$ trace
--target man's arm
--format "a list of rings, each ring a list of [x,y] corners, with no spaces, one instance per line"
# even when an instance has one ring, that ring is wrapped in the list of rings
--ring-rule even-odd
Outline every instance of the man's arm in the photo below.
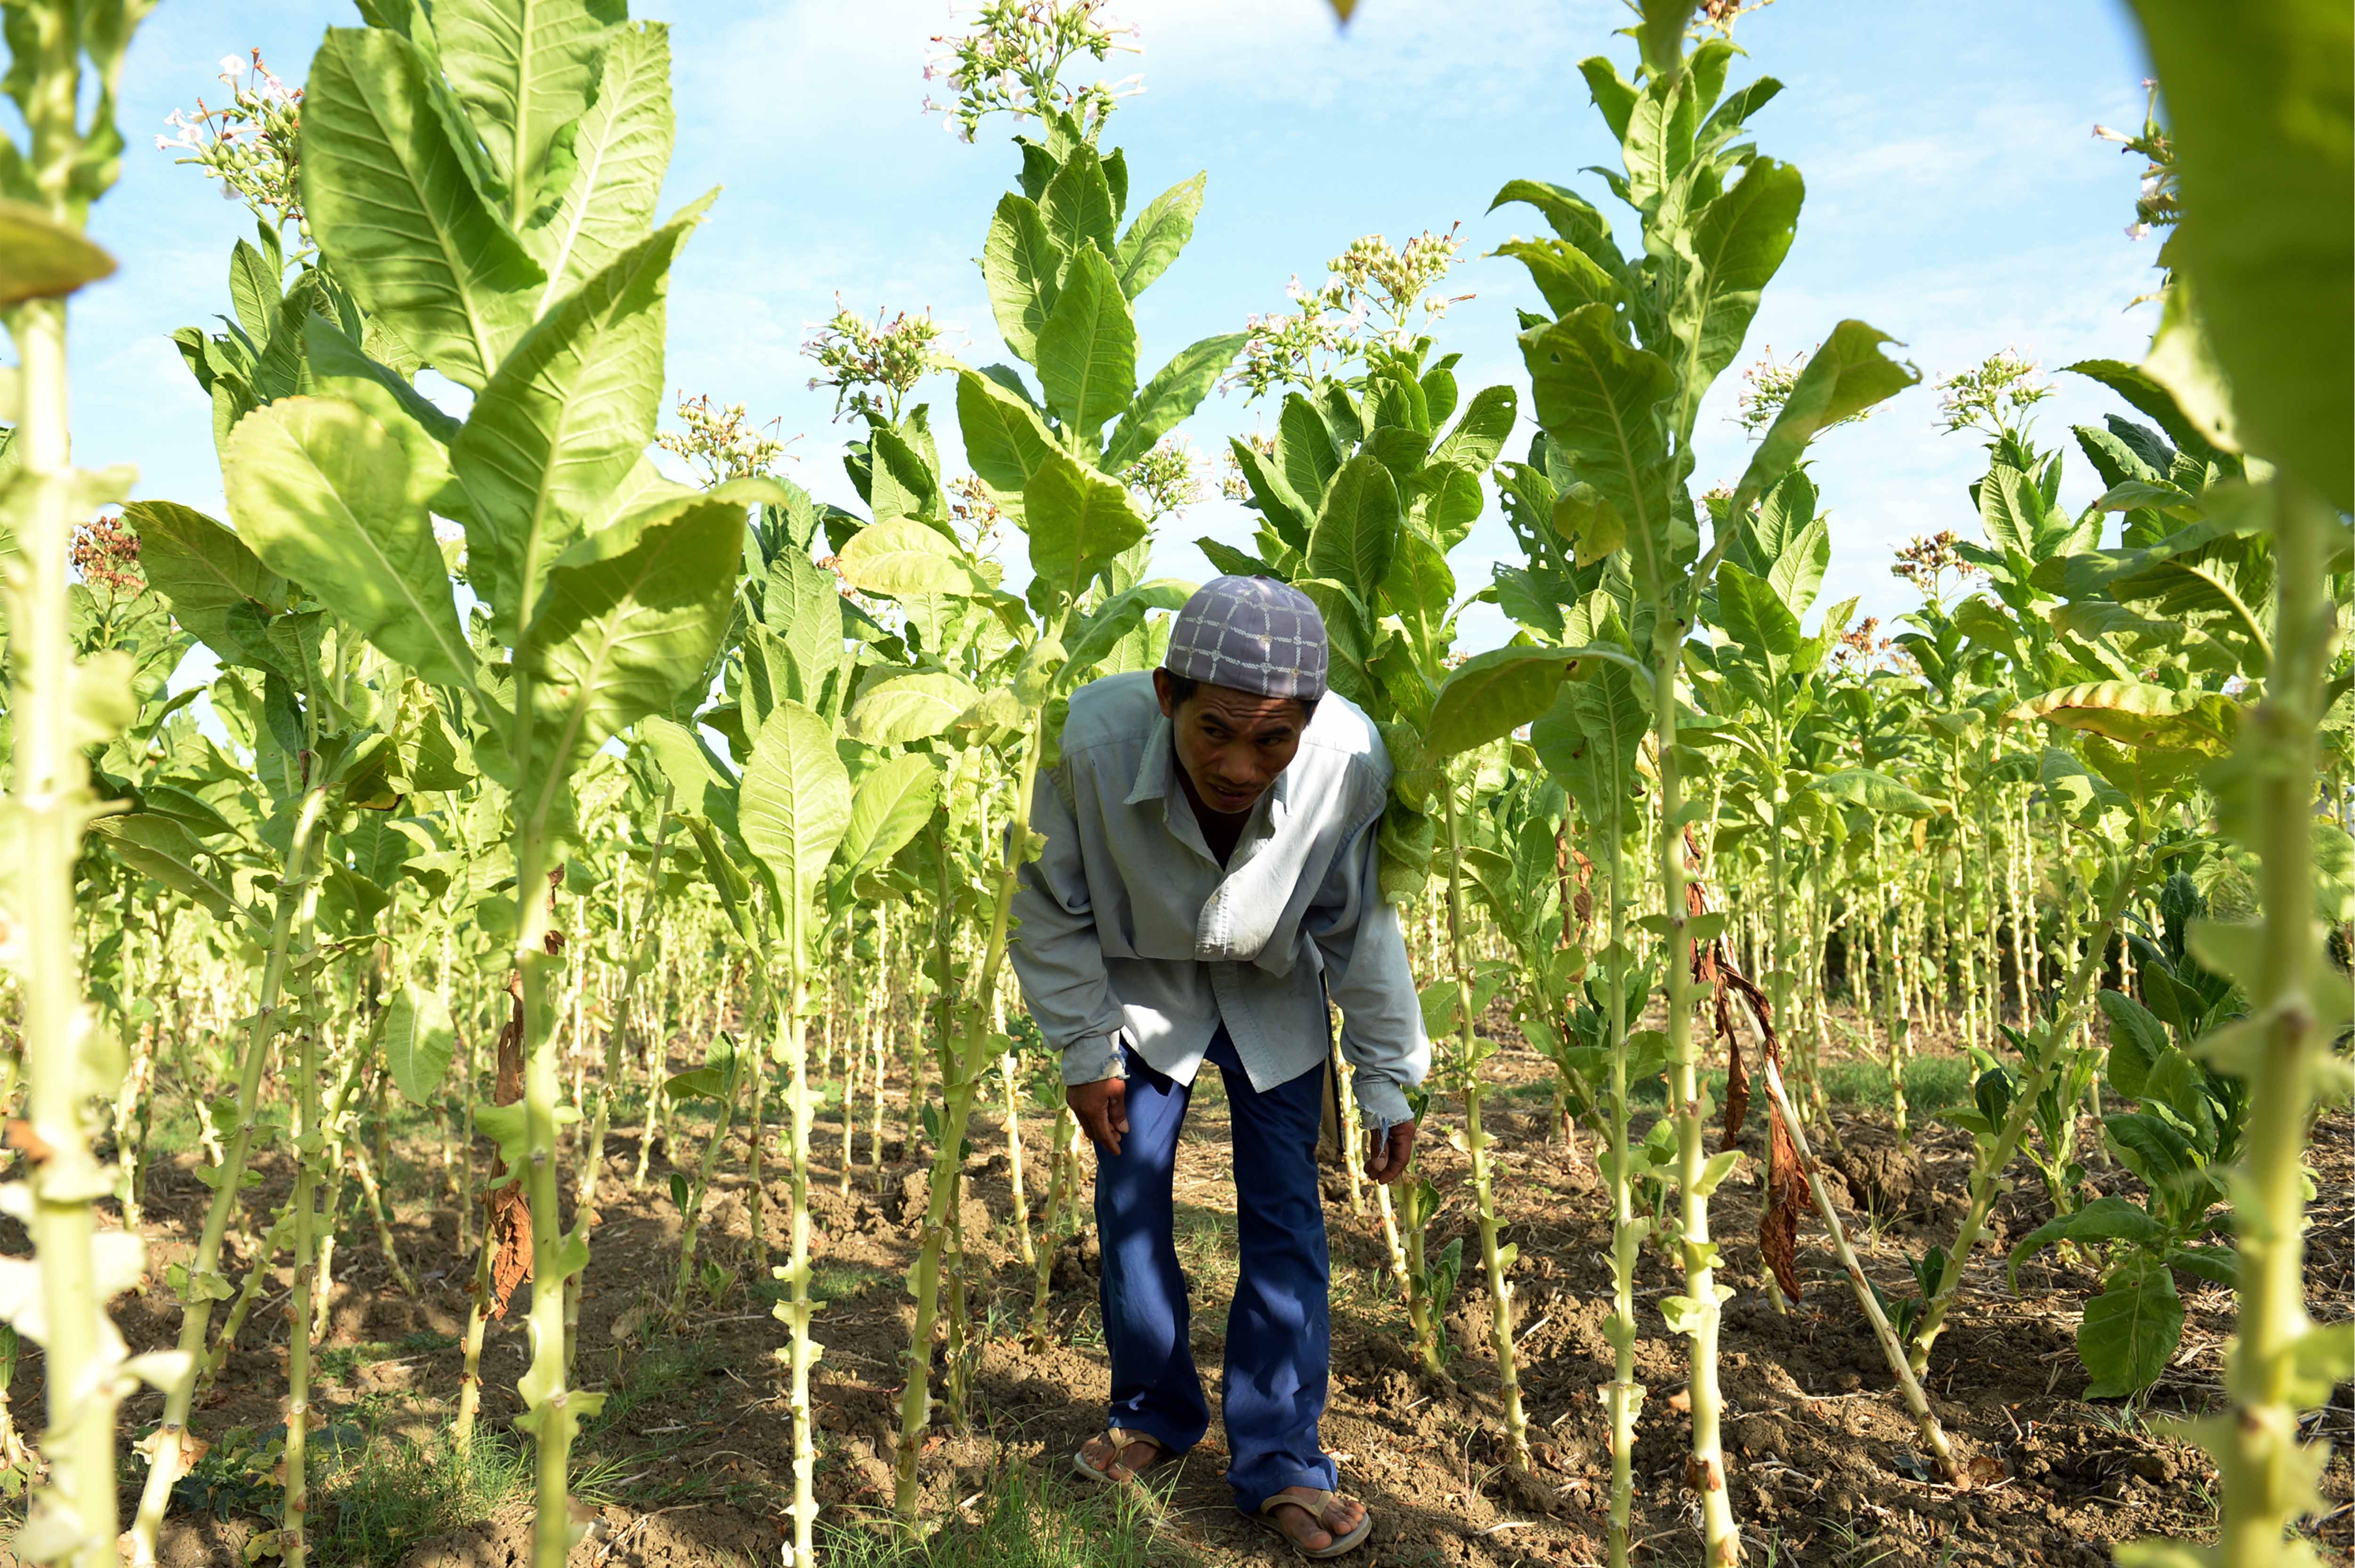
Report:
[[[1065,1086],[1093,1085],[1124,1076],[1119,1035],[1124,1017],[1110,987],[1088,892],[1076,821],[1064,792],[1071,787],[1067,764],[1039,777],[1033,793],[1030,826],[1045,839],[1041,856],[1022,867],[1012,909],[1018,923],[1009,953],[1027,1006],[1047,1043],[1061,1051]]]
[[[1353,1087],[1365,1124],[1377,1135],[1377,1165],[1389,1132],[1411,1128],[1415,1118],[1405,1092],[1422,1083],[1430,1065],[1430,1051],[1398,915],[1379,895],[1378,818],[1366,825],[1329,874],[1305,924],[1326,963],[1327,995],[1342,1012],[1341,1054],[1354,1070]]]

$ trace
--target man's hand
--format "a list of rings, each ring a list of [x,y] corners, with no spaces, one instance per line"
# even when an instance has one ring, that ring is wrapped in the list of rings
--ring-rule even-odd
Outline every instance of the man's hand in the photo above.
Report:
[[[1116,1157],[1121,1151],[1122,1138],[1129,1128],[1125,1110],[1125,1080],[1116,1077],[1088,1084],[1066,1086],[1066,1101],[1089,1139]]]
[[[1391,1125],[1388,1130],[1387,1139],[1377,1142],[1371,1133],[1368,1134],[1369,1153],[1365,1170],[1368,1177],[1378,1184],[1389,1184],[1403,1174],[1408,1166],[1417,1131],[1417,1125],[1413,1120]]]

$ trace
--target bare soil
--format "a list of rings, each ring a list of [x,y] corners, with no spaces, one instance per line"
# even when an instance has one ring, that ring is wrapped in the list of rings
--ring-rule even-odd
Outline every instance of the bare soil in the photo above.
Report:
[[[2002,1199],[1926,1380],[1935,1412],[1979,1478],[1964,1491],[1936,1480],[1814,1215],[1801,1225],[1802,1299],[1778,1314],[1760,1277],[1754,1158],[1722,1186],[1711,1208],[1731,1287],[1721,1349],[1731,1483],[1754,1563],[2091,1565],[2124,1539],[2211,1529],[2215,1477],[2200,1453],[2154,1430],[2158,1417],[2218,1403],[2231,1293],[2184,1276],[2184,1343],[2139,1417],[2118,1402],[2087,1403],[2073,1337],[2094,1272],[2048,1253],[2007,1287],[2004,1253],[2050,1212],[2032,1176]],[[1463,1158],[1429,1128],[1421,1165],[1451,1196],[1432,1243],[1465,1236],[1467,1269],[1447,1322],[1455,1351],[1445,1383],[1418,1373],[1371,1202],[1353,1214],[1340,1172],[1327,1173],[1327,1222],[1335,1264],[1333,1383],[1324,1437],[1378,1523],[1364,1565],[1587,1564],[1602,1561],[1608,1481],[1607,1427],[1595,1390],[1610,1376],[1606,1207],[1589,1144],[1566,1149],[1546,1126],[1543,1060],[1513,1049],[1491,1065],[1504,1102],[1489,1113],[1507,1236],[1518,1243],[1518,1369],[1540,1471],[1520,1483],[1504,1470],[1495,1361]],[[578,1449],[591,1529],[574,1563],[683,1568],[777,1562],[791,1486],[790,1423],[770,1287],[750,1258],[746,1146],[738,1135],[713,1185],[700,1245],[733,1278],[675,1326],[647,1308],[668,1291],[680,1232],[663,1149],[636,1191],[637,1140],[624,1128],[611,1139],[581,1315],[579,1376],[615,1397]],[[1024,1345],[1032,1277],[1016,1252],[1002,1121],[976,1117],[964,1222],[986,1329],[967,1436],[939,1427],[924,1449],[927,1511],[953,1515],[1004,1465],[1033,1466],[1061,1487],[1069,1453],[1101,1425],[1108,1376],[1096,1318],[1092,1236],[1069,1242],[1054,1264],[1050,1343]],[[851,1193],[835,1192],[840,1136],[830,1118],[820,1128],[812,1208],[825,1356],[815,1373],[821,1499],[837,1524],[888,1514],[900,1356],[913,1315],[902,1280],[912,1259],[927,1164],[888,1137],[877,1169],[860,1135]],[[459,1383],[470,1271],[429,1163],[418,1164],[394,1230],[421,1297],[393,1287],[363,1210],[345,1219],[314,1419],[395,1451],[444,1447]],[[1951,1238],[1963,1206],[1968,1139],[1934,1123],[1902,1146],[1881,1115],[1837,1111],[1832,1189],[1868,1270],[1893,1295],[1911,1288],[1905,1256]],[[1648,1389],[1635,1460],[1641,1561],[1698,1563],[1697,1511],[1685,1488],[1684,1351],[1652,1305],[1682,1285],[1662,1254],[1646,1251],[1639,1277],[1638,1374]],[[1196,1285],[1196,1358],[1215,1370],[1233,1262],[1226,1103],[1210,1074],[1198,1091],[1178,1163],[1181,1245]],[[1279,1563],[1291,1556],[1231,1509],[1217,1423],[1177,1476],[1160,1540],[1171,1563]],[[2318,1129],[2309,1279],[2317,1318],[2345,1320],[2355,1288],[2355,1123],[2340,1110]],[[208,1193],[185,1156],[158,1164],[150,1187],[151,1284],[116,1308],[133,1350],[168,1344],[179,1316],[159,1271],[186,1255]],[[197,1426],[206,1436],[282,1421],[286,1321],[282,1268]],[[485,1568],[528,1562],[528,1509],[513,1499],[462,1529],[381,1549],[399,1568]],[[233,1562],[266,1521],[231,1492],[175,1512],[165,1542],[172,1568]],[[2321,1536],[2333,1561],[2350,1560],[2355,1410],[2343,1385],[2312,1428],[2335,1443]],[[523,1290],[483,1352],[485,1428],[505,1431],[526,1361]],[[1045,1206],[1045,1117],[1025,1123],[1032,1210]],[[11,1391],[20,1413],[39,1410],[40,1359],[28,1350]],[[780,1160],[767,1196],[773,1246],[787,1208]],[[153,1426],[160,1402],[144,1392],[125,1407],[132,1430]],[[266,1167],[256,1211],[283,1192],[287,1171]],[[2097,1188],[2130,1192],[2130,1177],[2097,1167]],[[126,1462],[126,1517],[144,1463]],[[1755,1113],[1742,1142],[1762,1156]],[[325,1508],[360,1506],[330,1488]]]

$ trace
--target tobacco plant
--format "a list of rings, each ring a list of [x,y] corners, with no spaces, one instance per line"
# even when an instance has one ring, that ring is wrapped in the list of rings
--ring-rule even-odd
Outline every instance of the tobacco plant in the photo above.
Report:
[[[1735,1155],[1708,1155],[1693,1023],[1693,947],[1715,937],[1723,916],[1689,915],[1683,827],[1703,809],[1686,803],[1684,777],[1697,759],[1678,739],[1684,649],[1714,573],[1761,499],[1789,473],[1816,433],[1912,384],[1915,374],[1882,355],[1883,335],[1856,321],[1839,323],[1809,360],[1735,485],[1706,553],[1689,483],[1697,461],[1690,447],[1703,394],[1737,355],[1763,290],[1787,252],[1805,188],[1796,170],[1742,142],[1748,118],[1781,90],[1772,78],[1724,91],[1735,49],[1721,38],[1686,48],[1691,5],[1647,5],[1638,34],[1643,61],[1634,83],[1599,56],[1581,66],[1595,102],[1622,151],[1625,172],[1604,174],[1614,194],[1637,213],[1644,243],[1638,260],[1623,255],[1602,212],[1572,191],[1529,179],[1508,183],[1497,199],[1536,206],[1557,236],[1502,248],[1528,267],[1555,316],[1521,335],[1538,418],[1566,475],[1550,521],[1574,547],[1573,568],[1626,551],[1635,594],[1628,630],[1648,680],[1657,781],[1658,934],[1667,941],[1668,1054],[1678,1145],[1676,1234],[1687,1288],[1661,1304],[1670,1328],[1690,1340],[1693,1470],[1709,1562],[1728,1564],[1740,1558],[1719,1434],[1722,1407],[1715,1367],[1721,1300],[1706,1205]]]

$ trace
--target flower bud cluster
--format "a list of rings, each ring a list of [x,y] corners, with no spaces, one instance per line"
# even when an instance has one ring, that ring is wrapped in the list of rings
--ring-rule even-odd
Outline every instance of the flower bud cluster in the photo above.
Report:
[[[2136,221],[2125,230],[2132,239],[2147,238],[2154,229],[2172,228],[2180,217],[2175,154],[2171,140],[2157,117],[2157,81],[2146,79],[2147,101],[2145,123],[2139,133],[2129,134],[2097,123],[2093,129],[2094,137],[2119,144],[2124,152],[2141,155],[2146,161],[2136,204]]]
[[[719,406],[708,394],[690,397],[680,392],[674,411],[685,429],[657,433],[655,446],[696,466],[709,483],[772,473],[790,442],[776,438],[780,419],[755,427],[741,403]]]
[[[1908,582],[1930,600],[1941,599],[1945,574],[1953,574],[1958,583],[1975,576],[1979,568],[1961,556],[1957,548],[1957,535],[1951,528],[1931,536],[1916,536],[1896,551],[1891,574]]]
[[[803,344],[803,354],[815,361],[823,373],[808,381],[811,389],[830,386],[837,391],[837,418],[847,409],[896,422],[901,403],[916,384],[940,363],[936,346],[944,330],[926,313],[912,315],[903,313],[887,317],[879,309],[873,323],[841,307],[837,295],[837,312],[829,321],[814,328],[812,336]]]
[[[215,109],[198,99],[194,113],[176,109],[165,120],[172,134],[155,137],[157,150],[185,152],[176,163],[197,164],[209,178],[220,180],[224,200],[242,201],[259,218],[273,227],[304,222],[296,175],[303,90],[288,86],[266,69],[259,48],[247,58],[233,55],[222,58],[218,78],[230,90],[230,102]]]
[[[1141,75],[1071,87],[1058,80],[1065,64],[1085,53],[1102,63],[1114,51],[1142,54],[1134,26],[1117,24],[1107,13],[1108,0],[986,0],[976,10],[965,33],[933,35],[923,72],[926,80],[942,80],[955,96],[945,103],[925,97],[923,112],[942,114],[945,131],[965,142],[973,142],[981,121],[992,112],[1043,117],[1042,108],[1071,114],[1092,143],[1118,100],[1144,92]]]
[[[139,564],[140,542],[137,535],[124,525],[119,514],[109,514],[79,526],[69,546],[69,561],[86,587],[114,599],[134,598],[148,588]]]
[[[1307,385],[1353,362],[1362,362],[1371,349],[1409,350],[1422,333],[1473,294],[1444,296],[1431,293],[1453,267],[1462,249],[1455,224],[1444,232],[1424,230],[1393,250],[1380,233],[1362,237],[1328,262],[1327,283],[1311,292],[1295,276],[1286,291],[1297,311],[1247,316],[1244,357],[1224,386],[1243,387],[1252,399],[1284,385]]]
[[[1206,466],[1182,437],[1167,437],[1123,472],[1123,481],[1144,504],[1148,521],[1156,523],[1167,517],[1178,514],[1200,500],[1204,494],[1203,470]]]
[[[1953,433],[1974,428],[1998,437],[2017,432],[2017,418],[2034,405],[2053,395],[2053,387],[2039,376],[2040,366],[2009,347],[1991,355],[1977,366],[1936,380],[1943,432]]]

